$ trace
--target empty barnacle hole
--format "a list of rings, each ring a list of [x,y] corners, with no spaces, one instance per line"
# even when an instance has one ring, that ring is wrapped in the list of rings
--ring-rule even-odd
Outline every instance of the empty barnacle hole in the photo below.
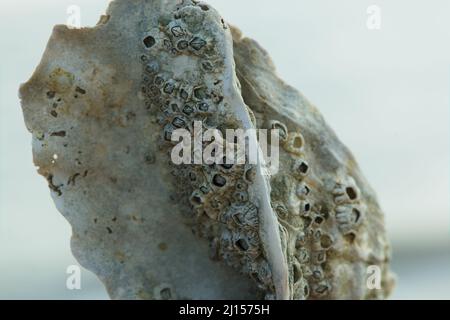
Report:
[[[198,86],[200,87],[195,87],[193,91],[194,93],[194,97],[199,100],[201,100],[206,99],[207,95],[206,88],[202,86]]]
[[[314,223],[318,225],[320,225],[324,223],[326,219],[321,213],[320,214],[316,214],[314,218]]]
[[[323,249],[327,250],[331,248],[333,244],[333,240],[331,236],[327,234],[322,234],[320,238],[320,244]]]
[[[189,44],[194,50],[198,51],[202,49],[207,43],[206,41],[198,37],[194,37]]]
[[[239,226],[243,226],[245,223],[245,219],[244,214],[240,211],[237,212],[231,215],[231,217],[234,223]]]
[[[172,122],[172,125],[177,128],[184,128],[187,124],[186,120],[181,117],[175,117]]]
[[[219,174],[215,174],[213,177],[212,182],[215,186],[220,187],[220,188],[225,186],[227,182],[226,179],[226,178]]]
[[[248,241],[244,238],[239,238],[235,243],[236,246],[239,250],[244,251],[248,251],[250,247]]]
[[[293,140],[293,147],[297,149],[301,149],[303,146],[303,139],[299,136],[295,136]]]
[[[177,49],[182,50],[184,50],[188,48],[189,44],[186,40],[180,40],[177,44]]]
[[[224,19],[222,18],[221,17],[221,22],[224,29],[227,30],[228,28],[228,27]]]
[[[303,213],[308,213],[311,209],[311,204],[307,202],[305,204],[304,202],[303,209]]]
[[[141,58],[140,58],[142,62],[146,63],[149,59],[148,56],[144,55],[141,55]]]
[[[249,196],[247,192],[243,191],[238,191],[233,194],[233,198],[236,202],[240,203],[244,203],[248,201],[249,200]]]
[[[297,179],[301,181],[302,180],[309,174],[310,169],[309,165],[307,161],[303,159],[300,159],[296,160],[293,166],[293,174]]]
[[[82,88],[78,86],[75,88],[75,92],[83,95],[86,94],[86,90],[85,90]]]
[[[233,168],[233,164],[230,164],[224,163],[220,165],[223,169],[228,170],[232,169]]]
[[[203,112],[208,112],[210,107],[208,103],[204,102],[201,102],[197,104],[197,107],[198,111]]]
[[[163,89],[164,93],[169,94],[169,95],[173,93],[175,90],[175,83],[172,81],[168,81],[165,85]]]
[[[356,238],[356,234],[354,232],[350,232],[345,235],[344,234],[344,239],[351,244],[353,244],[355,242]]]
[[[245,180],[250,183],[253,182],[256,176],[256,168],[254,167],[249,167],[251,168],[247,169],[244,176],[245,176]]]
[[[173,125],[169,124],[164,127],[164,139],[169,142],[173,141],[172,140],[172,136],[173,132],[175,129]]]
[[[174,298],[173,295],[172,291],[173,291],[170,285],[169,285],[164,284],[159,286],[154,289],[154,296],[156,300],[170,300]]]
[[[351,219],[353,220],[350,220],[356,224],[359,223],[361,217],[361,213],[357,208],[353,208],[352,211]]]
[[[297,132],[293,132],[295,133],[289,133],[288,138],[285,144],[285,149],[288,151],[298,155],[301,155],[305,144],[303,136],[299,133]]]
[[[184,35],[185,33],[182,27],[180,26],[175,26],[171,28],[171,32],[173,36],[178,37],[180,37]]]
[[[156,43],[156,41],[154,37],[150,35],[146,36],[143,40],[143,42],[146,48],[150,48],[154,46]]]
[[[347,195],[350,200],[356,200],[358,198],[358,194],[356,190],[354,189],[356,188],[351,187],[347,187],[345,190]]]
[[[311,211],[312,207],[310,203],[308,201],[302,200],[299,205],[298,214],[301,216],[305,216],[303,217],[309,216],[311,215]]]
[[[236,190],[241,191],[246,191],[248,187],[248,186],[244,181],[240,180],[241,181],[237,181],[235,186],[236,188]]]
[[[320,242],[320,239],[322,235],[322,230],[320,229],[311,229],[312,232],[311,235],[313,238],[315,242]]]
[[[286,141],[289,133],[287,128],[285,124],[284,124],[279,121],[275,120],[271,120],[267,123],[266,127],[271,130],[278,130],[279,138],[282,141]]]
[[[304,161],[301,161],[298,167],[298,172],[302,175],[306,175],[308,172],[309,168],[308,164]]]
[[[183,109],[183,113],[189,116],[194,113],[195,110],[194,109],[191,105],[187,104],[186,104]]]
[[[170,110],[175,113],[179,113],[180,111],[180,109],[177,103],[170,103]]]
[[[203,3],[199,3],[198,6],[204,11],[208,11],[210,9],[209,6]]]
[[[46,95],[48,99],[52,99],[55,98],[56,92],[54,91],[47,91]]]
[[[185,101],[188,100],[189,96],[189,92],[183,88],[181,88],[179,92],[180,98]]]
[[[66,135],[66,131],[62,130],[62,131],[53,132],[49,135],[51,136],[56,137],[65,137]]]
[[[195,192],[191,195],[190,200],[191,204],[195,206],[199,206],[203,204],[204,202],[203,196],[197,191],[193,191]]]
[[[309,195],[311,190],[310,189],[307,184],[300,184],[297,188],[297,196],[301,197],[299,198],[304,198],[308,196]]]
[[[234,165],[233,166],[233,161],[226,156],[224,156],[221,163],[219,165],[222,169],[227,170],[228,170],[232,169]]]
[[[145,71],[149,74],[151,75],[157,73],[159,70],[159,66],[157,62],[153,61],[154,62],[148,63],[145,67]]]
[[[318,267],[312,271],[312,275],[314,279],[319,280],[321,280],[323,277],[323,272],[320,267]]]

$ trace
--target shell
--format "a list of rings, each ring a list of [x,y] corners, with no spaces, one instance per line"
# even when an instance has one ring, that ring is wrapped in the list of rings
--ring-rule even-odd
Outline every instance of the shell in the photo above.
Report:
[[[99,276],[113,299],[336,299],[360,299],[385,298],[394,286],[389,269],[389,244],[386,238],[382,214],[374,193],[364,179],[353,157],[324,121],[319,112],[297,91],[280,80],[268,55],[255,41],[242,37],[239,30],[226,24],[218,12],[208,5],[193,1],[172,1],[116,0],[111,3],[106,16],[95,28],[78,29],[56,26],[40,64],[31,79],[19,89],[25,121],[33,137],[34,162],[48,182],[55,205],[73,227],[72,251],[81,264]],[[281,129],[280,171],[269,176],[263,164],[208,164],[176,165],[171,162],[172,138],[176,129],[184,129],[194,137],[195,123],[201,119],[205,128],[224,129]],[[383,278],[381,290],[372,290],[366,287],[367,268],[373,265],[381,267]]]

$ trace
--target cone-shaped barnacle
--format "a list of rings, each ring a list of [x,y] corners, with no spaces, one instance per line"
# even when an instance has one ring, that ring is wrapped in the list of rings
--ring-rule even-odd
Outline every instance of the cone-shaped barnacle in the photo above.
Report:
[[[298,92],[279,79],[269,55],[254,41],[243,37],[239,30],[229,27],[215,9],[203,3],[189,0],[116,0],[111,2],[105,17],[93,28],[73,29],[63,26],[55,27],[42,60],[30,80],[21,87],[20,93],[26,126],[32,134],[34,158],[40,174],[47,178],[55,205],[73,226],[72,250],[79,262],[102,279],[113,299],[344,299],[385,298],[392,288],[388,262],[389,256],[382,215],[372,190],[367,184],[350,153],[337,138],[314,107]],[[280,131],[278,170],[267,171],[263,160],[252,164],[247,154],[245,163],[204,163],[202,152],[211,141],[204,142],[205,131],[214,130],[225,133],[228,129],[249,131],[260,128]],[[377,264],[384,271],[383,288],[375,293],[366,288],[366,266]],[[260,156],[263,152],[263,142],[255,135],[249,135],[246,143]],[[173,161],[175,145],[182,153],[184,161]],[[214,148],[214,156],[221,160],[226,156]],[[56,153],[58,160],[49,162]]]

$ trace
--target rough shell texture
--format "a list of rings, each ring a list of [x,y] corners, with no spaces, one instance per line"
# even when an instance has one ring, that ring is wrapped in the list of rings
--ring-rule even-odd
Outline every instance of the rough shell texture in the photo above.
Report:
[[[217,12],[207,4],[188,0],[175,1],[115,0],[95,28],[74,29],[56,25],[41,63],[29,81],[21,87],[22,106],[27,127],[33,136],[34,162],[48,182],[56,206],[73,227],[72,251],[81,264],[99,276],[113,299],[259,299],[385,298],[393,286],[388,266],[389,252],[382,215],[374,194],[362,176],[352,155],[339,141],[315,108],[295,90],[279,79],[268,55],[256,42],[242,37],[238,30],[227,25]],[[171,135],[176,128],[184,128],[192,132],[195,120],[202,120],[205,128],[230,129],[264,128],[281,130],[280,171],[268,179],[262,165],[175,165],[170,161]],[[382,290],[369,290],[366,285],[367,266],[378,265],[383,274]]]

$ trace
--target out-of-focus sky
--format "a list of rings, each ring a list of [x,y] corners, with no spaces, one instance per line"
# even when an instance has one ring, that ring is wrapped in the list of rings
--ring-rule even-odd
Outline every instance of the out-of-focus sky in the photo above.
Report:
[[[449,203],[450,125],[450,2],[446,0],[420,1],[414,0],[209,0],[210,4],[220,11],[227,21],[240,27],[246,35],[256,39],[272,56],[282,77],[305,94],[321,111],[340,137],[354,153],[368,179],[377,192],[386,216],[388,231],[394,247],[393,266],[398,276],[398,288],[393,297],[401,299],[450,298],[450,207]],[[19,84],[28,79],[39,62],[54,24],[66,24],[68,18],[67,9],[71,4],[81,7],[81,25],[94,26],[110,1],[69,0],[2,0],[0,6],[0,299],[18,298],[69,299],[106,299],[107,295],[96,277],[84,269],[82,273],[82,291],[66,290],[66,267],[77,263],[70,253],[70,227],[53,205],[45,180],[37,174],[32,163],[30,135],[25,128],[17,95]],[[366,24],[368,17],[366,10],[371,4],[381,8],[381,30],[369,30]]]

